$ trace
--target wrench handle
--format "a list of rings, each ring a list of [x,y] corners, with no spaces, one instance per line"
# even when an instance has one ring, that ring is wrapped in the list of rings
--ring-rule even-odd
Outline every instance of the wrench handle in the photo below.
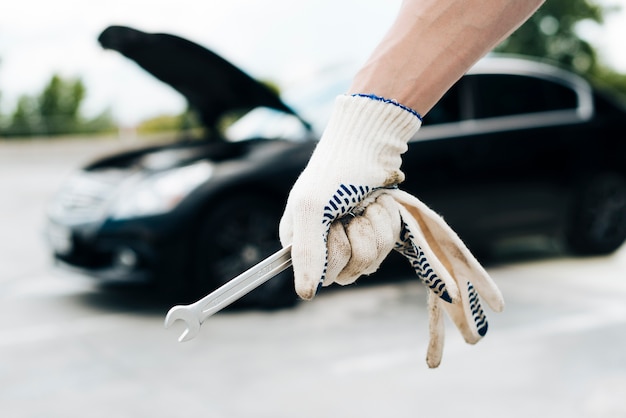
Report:
[[[201,323],[209,317],[247,294],[291,266],[291,244],[273,254],[196,302],[190,306],[197,312]]]

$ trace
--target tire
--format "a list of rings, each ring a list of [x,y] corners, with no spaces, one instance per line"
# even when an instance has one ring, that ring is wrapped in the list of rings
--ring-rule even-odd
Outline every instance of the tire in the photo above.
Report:
[[[581,185],[574,200],[573,215],[566,236],[568,247],[574,253],[582,255],[599,255],[610,254],[619,248],[624,242],[626,238],[626,182],[622,176],[609,173],[595,176]]]
[[[213,208],[203,222],[198,238],[195,261],[194,292],[201,297],[219,287],[281,248],[278,236],[278,226],[283,207],[268,198],[257,195],[247,195],[226,198],[220,201],[219,206]],[[293,286],[293,275],[291,269],[287,269],[240,299],[234,306],[252,306],[264,309],[276,309],[294,306],[298,299]]]

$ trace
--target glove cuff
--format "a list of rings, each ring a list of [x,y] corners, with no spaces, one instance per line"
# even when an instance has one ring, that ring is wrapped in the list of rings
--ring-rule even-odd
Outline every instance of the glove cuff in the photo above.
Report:
[[[355,93],[350,96],[353,97],[357,97],[366,98],[377,101],[385,103],[392,104],[405,110],[412,114],[420,120],[421,123],[423,117],[418,112],[413,109],[398,102],[392,99],[388,99],[383,97],[372,94]]]
[[[318,159],[323,159],[327,162],[335,160],[342,160],[344,167],[346,159],[357,162],[356,166],[362,169],[369,167],[381,168],[385,171],[384,178],[378,179],[380,185],[385,186],[396,185],[404,180],[404,174],[400,171],[401,155],[408,150],[408,142],[415,134],[421,126],[420,116],[414,111],[393,101],[375,96],[361,95],[340,95],[335,100],[334,108],[327,126],[314,157]]]

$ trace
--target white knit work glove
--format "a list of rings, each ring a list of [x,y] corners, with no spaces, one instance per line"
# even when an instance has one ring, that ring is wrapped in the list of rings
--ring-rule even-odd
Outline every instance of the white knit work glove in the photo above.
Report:
[[[430,339],[427,355],[427,365],[432,368],[437,367],[441,361],[444,342],[444,319],[442,311],[446,312],[458,329],[467,343],[475,344],[486,334],[488,327],[486,316],[480,302],[479,295],[486,301],[490,308],[496,312],[501,312],[504,307],[504,301],[499,289],[462,241],[443,219],[415,197],[403,191],[397,189],[386,192],[398,205],[402,222],[401,238],[396,249],[409,259],[419,276],[434,274],[447,279],[452,278],[456,286],[447,286],[458,289],[458,295],[452,303],[443,302],[433,288],[429,288],[429,317]],[[422,249],[423,255],[414,253]],[[416,245],[416,251],[411,245]]]
[[[484,270],[450,227],[436,214],[414,197],[395,188],[405,177],[400,170],[401,156],[406,150],[408,141],[421,126],[420,118],[411,111],[395,103],[370,97],[338,96],[329,124],[307,166],[292,188],[280,226],[281,243],[285,246],[291,243],[296,291],[304,299],[312,298],[321,284],[350,284],[362,275],[374,272],[393,248],[406,257],[429,290],[430,341],[427,358],[429,367],[437,367],[441,360],[444,341],[443,310],[449,315],[467,342],[475,343],[486,334],[487,323],[476,292],[483,294],[494,311],[502,311],[503,301],[500,292]]]
[[[361,275],[374,272],[396,244],[400,226],[397,204],[382,196],[387,188],[394,187],[405,179],[400,169],[401,156],[407,149],[407,144],[420,127],[421,119],[417,113],[399,104],[373,96],[343,95],[337,97],[329,122],[308,164],[292,188],[280,225],[280,238],[283,246],[292,244],[291,254],[294,272],[296,292],[304,299],[313,299],[319,286],[334,283],[349,284]]]

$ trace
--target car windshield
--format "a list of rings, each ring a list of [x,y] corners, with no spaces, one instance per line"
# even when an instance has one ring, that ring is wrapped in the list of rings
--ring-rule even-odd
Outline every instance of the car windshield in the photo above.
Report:
[[[304,120],[311,124],[312,132],[308,130],[296,116],[277,110],[265,107],[259,107],[252,110],[239,119],[228,128],[225,133],[226,139],[230,141],[238,141],[257,138],[272,139],[278,138],[296,141],[310,140],[312,134],[318,138],[329,118],[333,103],[335,97],[347,90],[353,71],[353,67],[343,66],[342,67],[323,71],[312,77],[308,77],[292,84],[282,92],[281,99],[293,109]]]

